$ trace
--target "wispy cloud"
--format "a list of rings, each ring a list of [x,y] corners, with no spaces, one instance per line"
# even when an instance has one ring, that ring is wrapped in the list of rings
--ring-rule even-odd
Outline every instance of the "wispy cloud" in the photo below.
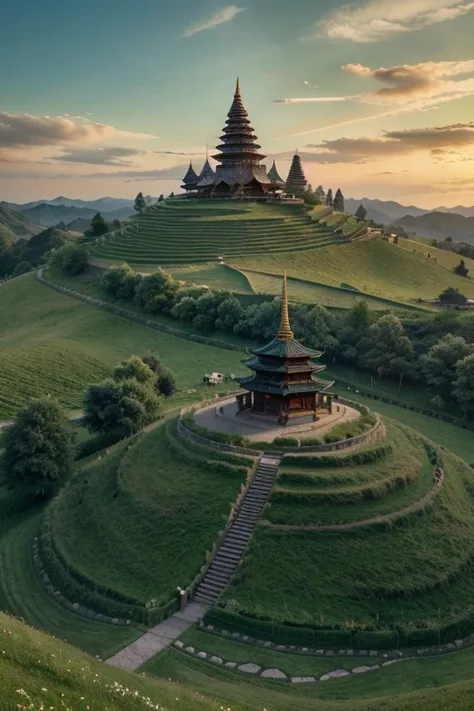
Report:
[[[385,111],[375,113],[367,116],[350,118],[333,124],[320,126],[279,137],[283,138],[308,134],[381,118],[419,111],[433,111],[441,104],[474,95],[474,60],[426,62],[413,65],[400,65],[375,69],[359,64],[348,64],[341,67],[345,72],[364,80],[373,80],[385,85],[381,88],[367,93],[352,94],[342,97],[312,97],[279,99],[277,103],[293,104],[313,102],[317,104],[325,101],[352,102],[358,104],[385,107]]]
[[[59,155],[49,158],[48,161],[52,163],[71,163],[95,165],[122,166],[133,165],[133,161],[123,160],[126,158],[146,155],[146,151],[131,148],[115,147],[100,147],[96,148],[72,148],[64,151]]]
[[[183,33],[183,37],[189,37],[206,30],[211,30],[222,24],[230,22],[239,14],[246,9],[235,5],[229,5],[217,11],[207,20],[202,21],[191,26]]]
[[[474,9],[474,3],[467,0],[396,0],[370,0],[359,4],[348,4],[334,10],[320,20],[316,25],[315,37],[325,37],[329,39],[362,43],[375,42],[429,26],[451,20],[466,14]]]

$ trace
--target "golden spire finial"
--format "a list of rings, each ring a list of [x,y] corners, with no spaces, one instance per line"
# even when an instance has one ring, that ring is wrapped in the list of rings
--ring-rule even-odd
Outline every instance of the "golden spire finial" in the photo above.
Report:
[[[289,320],[288,307],[287,280],[285,270],[283,280],[281,302],[281,316],[280,325],[277,334],[277,338],[281,340],[289,340],[293,339],[294,335],[291,329]]]
[[[240,82],[239,77],[237,77],[236,84],[235,95],[240,95]]]

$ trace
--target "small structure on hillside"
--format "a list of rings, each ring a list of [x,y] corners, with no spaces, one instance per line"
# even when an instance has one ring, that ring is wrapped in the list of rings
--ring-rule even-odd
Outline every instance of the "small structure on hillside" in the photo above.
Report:
[[[301,163],[301,158],[297,152],[293,157],[292,161],[285,185],[285,194],[292,194],[298,197],[302,195],[305,191],[307,186],[307,181]]]
[[[310,359],[322,357],[322,352],[309,349],[295,339],[289,321],[286,273],[283,279],[280,326],[275,338],[266,346],[251,352],[253,357],[242,362],[253,372],[250,376],[235,379],[247,392],[236,396],[239,412],[251,409],[254,413],[276,418],[280,424],[286,424],[289,418],[311,415],[315,421],[319,409],[331,413],[332,409],[332,394],[326,392],[334,383],[313,377],[315,373],[323,371],[326,366],[311,364]]]

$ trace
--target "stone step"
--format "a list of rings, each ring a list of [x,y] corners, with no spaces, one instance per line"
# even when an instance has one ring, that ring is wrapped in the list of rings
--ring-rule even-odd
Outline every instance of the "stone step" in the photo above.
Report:
[[[218,580],[224,581],[226,583],[229,581],[232,575],[232,571],[228,570],[224,571],[218,566],[214,567],[212,566],[208,570],[206,574],[203,579],[206,579],[209,575]]]

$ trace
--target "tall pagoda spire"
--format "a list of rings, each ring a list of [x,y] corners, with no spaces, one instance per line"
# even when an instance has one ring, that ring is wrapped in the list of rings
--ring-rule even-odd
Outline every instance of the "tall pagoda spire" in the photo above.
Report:
[[[286,272],[285,270],[283,278],[281,301],[281,312],[280,325],[277,334],[277,338],[281,340],[293,340],[294,335],[291,329],[289,318],[288,305],[287,280]]]
[[[307,182],[301,163],[301,159],[298,153],[294,154],[285,186],[285,192],[296,195],[302,195],[306,188]]]
[[[221,152],[212,157],[217,161],[227,166],[252,165],[256,166],[266,157],[257,151],[262,147],[256,143],[257,138],[252,127],[242,100],[239,77],[237,79],[233,101],[228,113],[221,139],[222,143],[215,147]]]

